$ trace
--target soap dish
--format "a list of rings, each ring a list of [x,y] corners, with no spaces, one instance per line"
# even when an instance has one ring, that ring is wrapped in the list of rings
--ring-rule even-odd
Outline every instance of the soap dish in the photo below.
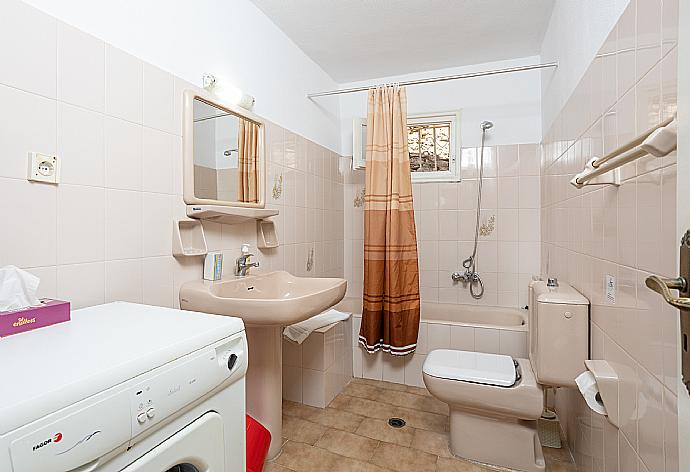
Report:
[[[173,256],[203,256],[207,254],[208,250],[202,224],[200,220],[188,220],[178,220],[173,222]]]

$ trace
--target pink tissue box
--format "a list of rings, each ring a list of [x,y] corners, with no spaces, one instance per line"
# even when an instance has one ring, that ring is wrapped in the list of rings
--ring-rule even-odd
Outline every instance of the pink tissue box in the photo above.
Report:
[[[0,337],[7,336],[48,326],[70,320],[70,302],[45,298],[39,300],[40,306],[32,306],[17,310],[0,312]]]

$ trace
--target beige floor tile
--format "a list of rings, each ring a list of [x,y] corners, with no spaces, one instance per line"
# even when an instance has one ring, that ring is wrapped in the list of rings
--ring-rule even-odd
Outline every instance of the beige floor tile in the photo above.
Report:
[[[356,430],[360,423],[364,420],[364,416],[358,415],[345,411],[336,409],[329,407],[324,409],[305,406],[290,402],[283,401],[283,415],[296,416],[305,420],[331,428],[352,432]]]
[[[287,440],[279,457],[263,469],[267,472],[377,472],[394,471],[476,472],[494,470],[452,457],[447,447],[448,429],[447,410],[441,408],[425,389],[357,378],[348,388],[346,393],[341,394],[324,410],[287,401],[283,402],[284,423],[283,432]],[[561,449],[544,448],[548,472],[576,472],[569,450],[565,447]],[[392,428],[386,423],[389,417],[402,417],[408,425],[401,429]]]
[[[325,471],[333,469],[339,459],[339,456],[323,449],[302,443],[288,441],[284,446],[282,452],[276,460],[277,464],[297,472],[302,472]]]
[[[282,432],[283,437],[289,440],[305,443],[312,445],[318,441],[328,428],[322,425],[307,421],[295,416],[283,415]]]
[[[449,427],[449,417],[445,415],[441,415],[402,407],[392,407],[393,409],[391,416],[399,417],[404,419],[408,425],[414,428],[427,430],[442,433],[448,431]]]
[[[317,413],[322,410],[322,409],[289,401],[284,399],[282,404],[283,410],[283,415],[295,416],[305,418],[311,414]]]
[[[369,379],[360,378],[356,378],[352,380],[354,383],[358,383],[371,385],[380,388],[391,390],[405,391],[407,389],[407,385]]]
[[[351,382],[341,393],[349,396],[363,398],[371,400],[378,400],[382,392],[389,392],[391,391],[382,388],[363,383]]]
[[[372,463],[382,467],[386,467],[399,472],[432,472],[436,470],[436,466],[437,456],[412,449],[387,443],[380,443],[379,447],[377,448],[371,461]]]
[[[577,470],[576,465],[572,463],[557,461],[547,463],[546,470],[548,472],[576,472]]]
[[[469,462],[460,459],[454,458],[449,458],[439,457],[436,470],[438,472],[480,472],[491,469],[484,468]]]
[[[373,464],[345,457],[341,457],[330,471],[324,471],[327,472],[383,472],[390,471],[390,469],[383,468]]]
[[[423,396],[407,392],[400,391],[380,390],[378,398],[373,398],[375,400],[386,403],[413,409],[423,411],[444,415],[449,415],[448,405],[439,401],[432,397]]]
[[[427,396],[431,396],[431,395],[426,388],[420,387],[411,386],[407,386],[405,390],[409,393],[413,393],[419,395]]]
[[[387,419],[394,415],[396,408],[394,406],[357,397],[353,397],[341,394],[337,396],[329,406],[329,407],[346,411],[366,417],[372,417],[382,419]]]
[[[363,461],[369,461],[378,445],[378,441],[359,435],[339,430],[329,429],[323,435],[314,445],[322,448],[339,455]]]
[[[401,428],[394,428],[389,425],[386,420],[371,418],[373,419],[366,419],[361,423],[359,427],[355,432],[356,434],[370,438],[407,447],[411,445],[415,429],[408,426]]]
[[[263,468],[263,472],[293,472],[288,468],[281,465],[276,462],[268,462],[266,463],[265,463]]]
[[[416,429],[412,440],[411,447],[425,452],[447,458],[451,458],[453,456],[450,452],[448,443],[449,439],[448,433],[440,433],[426,430]]]
[[[572,462],[572,458],[569,449],[565,445],[563,441],[564,447],[560,448],[556,448],[542,447],[543,453],[547,461],[551,461]]]

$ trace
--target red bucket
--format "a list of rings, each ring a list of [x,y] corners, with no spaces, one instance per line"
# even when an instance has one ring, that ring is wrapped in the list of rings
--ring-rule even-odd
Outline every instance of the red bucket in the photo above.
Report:
[[[261,472],[263,469],[263,465],[270,445],[271,437],[270,433],[266,428],[253,418],[246,414],[246,468],[247,472]]]

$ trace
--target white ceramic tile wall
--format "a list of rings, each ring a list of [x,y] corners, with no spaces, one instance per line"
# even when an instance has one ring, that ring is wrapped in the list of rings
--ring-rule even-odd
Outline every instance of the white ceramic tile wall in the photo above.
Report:
[[[678,364],[677,315],[643,284],[650,272],[672,277],[676,274],[675,259],[679,237],[675,228],[676,154],[661,158],[644,158],[622,168],[623,184],[619,187],[586,187],[579,191],[567,183],[588,159],[611,150],[674,113],[677,95],[676,46],[678,0],[631,0],[630,4],[544,140],[542,158],[542,271],[570,282],[589,298],[592,304],[591,351],[594,359],[607,359],[621,375],[624,386],[620,391],[620,417],[626,419],[619,432],[597,414],[592,414],[576,391],[561,389],[557,395],[557,405],[579,470],[673,472],[678,470],[676,392]],[[603,281],[606,274],[617,276],[616,305],[605,302]]]
[[[462,269],[461,262],[472,253],[475,226],[478,180],[478,149],[468,148],[462,150],[462,181],[458,183],[426,183],[413,185],[413,192],[419,256],[421,297],[423,302],[518,307],[527,304],[527,283],[540,269],[539,231],[540,225],[539,147],[535,143],[489,147],[485,149],[481,223],[486,224],[493,216],[496,228],[487,236],[480,236],[478,246],[478,269],[485,284],[485,295],[479,302],[471,297],[468,289],[461,284],[453,283],[450,276],[453,271]],[[346,178],[345,193],[345,260],[350,261],[345,268],[348,285],[348,296],[361,297],[363,277],[363,206],[354,206],[354,201],[364,187],[364,171],[350,171]]]
[[[352,379],[352,369],[353,347],[352,338],[352,318],[339,322],[327,329],[323,328],[312,332],[302,344],[298,344],[287,339],[283,338],[283,398],[294,402],[303,403],[311,406],[323,408],[333,400]]]
[[[0,2],[0,42],[17,46],[0,48],[0,185],[0,200],[8,225],[0,234],[0,265],[14,264],[41,276],[40,295],[68,299],[77,308],[119,299],[165,306],[178,306],[178,291],[182,282],[202,278],[201,259],[176,260],[171,254],[171,220],[185,216],[182,198],[181,101],[183,90],[194,86],[16,0]],[[282,211],[276,219],[281,248],[256,252],[263,269],[285,269],[302,276],[343,276],[343,177],[339,171],[339,155],[268,122],[266,132],[268,170],[266,204]],[[234,226],[207,224],[206,229],[210,249],[224,251],[229,272],[243,242],[256,246],[256,231],[253,223]],[[26,162],[29,151],[58,155],[62,162],[62,184],[54,186],[26,182]],[[311,248],[315,254],[314,268],[307,272],[306,261]],[[273,196],[273,185],[282,176],[283,188]]]

